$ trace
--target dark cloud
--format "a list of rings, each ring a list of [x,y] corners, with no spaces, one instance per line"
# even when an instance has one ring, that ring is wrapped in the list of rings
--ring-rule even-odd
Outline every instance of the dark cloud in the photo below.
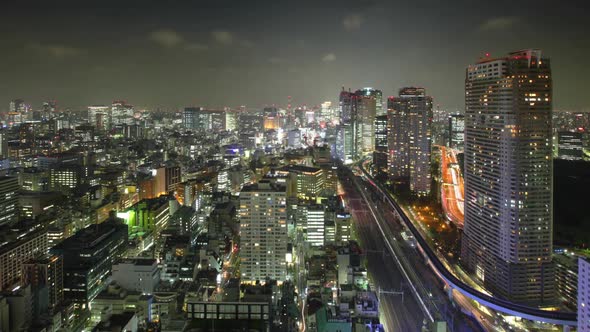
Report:
[[[585,12],[570,8],[584,8],[586,1],[572,0],[566,4],[553,0],[497,0],[490,2],[425,0],[421,1],[352,0],[246,1],[222,0],[217,1],[105,0],[84,3],[72,0],[49,2],[6,2],[0,12],[0,74],[0,112],[5,111],[10,99],[21,97],[36,106],[49,96],[73,108],[120,98],[147,107],[181,107],[190,103],[216,106],[282,104],[290,94],[295,103],[314,104],[326,100],[335,100],[341,87],[373,86],[382,89],[385,95],[394,94],[400,87],[413,84],[424,86],[442,108],[462,109],[464,105],[464,68],[487,51],[498,57],[513,50],[531,47],[540,48],[552,61],[554,79],[554,104],[556,108],[590,109],[590,103],[583,93],[583,87],[590,85],[590,67],[585,65],[590,43]]]
[[[153,31],[149,34],[149,38],[154,42],[161,46],[169,48],[177,46],[184,43],[184,38],[177,32],[171,29],[161,29]]]
[[[345,30],[350,31],[356,30],[360,29],[364,19],[361,15],[357,14],[353,14],[351,15],[345,16],[342,21],[342,24]]]
[[[225,45],[231,45],[234,41],[234,36],[231,32],[223,30],[215,30],[211,33],[213,38],[217,43]]]
[[[209,49],[209,46],[203,44],[195,43],[188,43],[186,44],[185,44],[184,48],[189,51],[194,51],[196,52],[205,51]]]
[[[507,30],[512,28],[518,24],[523,20],[519,17],[513,16],[505,16],[501,17],[497,17],[491,18],[482,23],[478,28],[482,31],[486,31]]]
[[[28,44],[29,48],[41,54],[48,55],[56,58],[60,58],[76,56],[86,53],[86,50],[79,48],[65,45],[53,44],[48,44],[32,43]]]
[[[326,53],[322,58],[322,62],[332,62],[336,60],[336,55],[333,53]]]

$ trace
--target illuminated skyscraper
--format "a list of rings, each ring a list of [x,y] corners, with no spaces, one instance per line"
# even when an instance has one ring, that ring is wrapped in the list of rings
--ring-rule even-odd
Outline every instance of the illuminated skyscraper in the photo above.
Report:
[[[370,88],[364,88],[355,92],[357,99],[357,130],[356,134],[357,138],[357,147],[356,149],[359,153],[363,151],[371,151],[374,149],[375,131],[374,129],[375,123],[374,123],[377,112],[377,98],[375,94],[377,90]]]
[[[279,110],[275,107],[265,107],[263,111],[264,121],[263,126],[264,124],[264,130],[278,130],[280,126],[280,115]]]
[[[340,125],[336,145],[337,155],[339,159],[346,163],[349,163],[360,159],[364,152],[368,152],[373,151],[375,144],[375,118],[378,112],[378,107],[382,108],[381,91],[370,88],[364,88],[354,92],[342,90],[339,97],[339,105]]]
[[[287,219],[286,206],[287,193],[285,187],[268,182],[261,181],[256,184],[244,186],[239,195],[240,199],[240,225],[241,249],[240,254],[242,261],[240,265],[242,281],[253,282],[259,280],[263,281],[267,277],[279,281],[285,281],[287,272],[286,259],[288,237],[286,219]]]
[[[113,125],[126,124],[130,125],[133,124],[133,120],[134,110],[133,106],[128,104],[124,101],[114,101],[111,106],[112,123]]]
[[[448,117],[449,124],[448,125],[449,138],[448,141],[448,147],[462,151],[463,151],[464,142],[464,138],[465,120],[463,114],[453,114]]]
[[[207,130],[209,127],[209,123],[207,115],[208,115],[203,108],[199,107],[186,107],[183,112],[183,125],[185,129],[190,130]]]
[[[100,130],[110,130],[112,123],[112,113],[110,107],[106,106],[88,106],[88,122],[95,127]]]
[[[8,177],[4,176],[0,178],[0,225],[9,225],[14,223],[18,221],[18,190],[20,189],[17,177]]]
[[[375,146],[373,154],[373,163],[377,171],[381,173],[387,173],[387,152],[388,148],[387,135],[387,118],[386,114],[381,116],[377,116],[375,120]]]
[[[8,141],[7,136],[8,134],[7,130],[0,129],[0,160],[3,159],[8,158]]]
[[[369,87],[366,87],[359,90],[357,90],[356,94],[370,97],[375,100],[375,104],[376,116],[386,115],[387,110],[383,108],[383,102],[382,91],[380,90]]]
[[[590,332],[590,309],[589,311],[590,303],[590,261],[584,257],[580,257],[578,260],[578,273],[577,296],[577,316],[578,320],[577,331],[582,332]]]
[[[358,123],[357,119],[358,115],[358,96],[354,93],[343,89],[340,94],[339,99],[339,110],[340,122],[336,144],[336,148],[337,156],[343,163],[348,164],[357,159],[358,153],[357,149],[358,145]]]
[[[552,262],[552,143],[551,139],[552,113],[552,85],[549,59],[542,57],[540,50],[523,50],[498,58],[485,58],[468,67],[466,73],[465,154],[465,223],[462,241],[462,259],[467,268],[475,273],[495,295],[518,302],[536,304],[552,300],[554,293],[554,272]]]
[[[388,161],[389,175],[393,178],[404,178],[408,179],[411,191],[419,195],[425,195],[429,194],[431,187],[430,156],[431,150],[432,97],[426,96],[424,88],[407,87],[400,90],[399,97],[389,97],[388,102],[388,142],[389,150]]]

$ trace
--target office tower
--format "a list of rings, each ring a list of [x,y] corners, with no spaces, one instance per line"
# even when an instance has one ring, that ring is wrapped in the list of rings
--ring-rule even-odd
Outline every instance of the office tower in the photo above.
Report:
[[[10,102],[9,108],[8,119],[9,125],[18,125],[25,122],[29,120],[30,112],[30,106],[26,104],[24,100],[20,99],[15,99]]]
[[[66,192],[72,190],[82,183],[82,178],[85,174],[83,167],[76,165],[60,165],[50,169],[50,186],[51,190]]]
[[[52,313],[63,300],[63,260],[61,256],[57,255],[42,255],[28,260],[23,264],[22,281],[22,285],[30,285],[37,298],[36,304],[41,306],[35,308],[38,313],[48,312]],[[44,298],[45,293],[48,298]]]
[[[225,130],[228,131],[236,131],[238,128],[238,112],[233,110],[227,109],[225,111]]]
[[[339,98],[339,112],[340,122],[336,144],[337,157],[345,164],[349,164],[358,158],[358,142],[359,134],[357,117],[358,115],[358,96],[354,93],[342,89]]]
[[[311,204],[307,205],[305,204],[300,206],[300,211],[299,211],[301,222],[306,230],[306,241],[312,246],[324,246],[325,242],[325,235],[326,213],[325,207],[323,205],[315,204]]]
[[[280,126],[280,114],[277,108],[275,107],[266,107],[263,109],[263,113],[264,123],[263,121],[264,130],[278,130]]]
[[[185,129],[189,130],[200,131],[198,130],[205,131],[210,129],[210,118],[209,113],[205,111],[202,107],[186,107],[183,112],[183,125]]]
[[[361,144],[362,151],[373,151],[375,144],[375,120],[376,116],[386,115],[383,111],[382,92],[378,90],[368,87],[356,91],[355,93],[358,97],[358,110],[359,114],[358,119],[360,123],[359,130],[361,131],[360,136],[362,141]]]
[[[89,302],[96,297],[105,286],[113,264],[116,260],[122,257],[127,247],[128,233],[128,226],[112,220],[93,225],[79,231],[51,249],[51,253],[63,256],[64,298],[73,302],[79,307],[86,308]]]
[[[226,114],[225,112],[216,110],[217,111],[211,111],[209,112],[210,122],[210,126],[212,130],[216,132],[225,131],[226,129]]]
[[[535,304],[550,301],[554,295],[554,274],[552,258],[552,85],[549,59],[542,57],[540,50],[523,50],[498,58],[484,58],[466,69],[465,156],[465,223],[462,241],[462,260],[468,270],[473,271],[495,295],[517,302]]]
[[[465,121],[463,114],[451,114],[448,118],[448,146],[451,148],[456,149],[463,152],[464,141],[464,137]]]
[[[355,126],[349,122],[340,124],[338,128],[335,146],[336,157],[340,160],[345,164],[351,164],[353,161],[355,148],[354,129]]]
[[[388,139],[387,130],[387,115],[383,115],[375,117],[375,145],[373,155],[373,164],[375,168],[378,173],[387,174]]]
[[[165,172],[165,182],[166,192],[170,193],[175,191],[177,185],[181,182],[181,168],[178,166],[168,166],[163,169],[162,168],[158,169],[158,172],[163,171]]]
[[[374,147],[374,129],[376,113],[376,99],[370,95],[370,91],[364,90],[359,90],[355,93],[357,96],[357,128],[356,137],[357,145],[356,150],[359,155],[365,151],[372,151]]]
[[[112,123],[112,114],[111,109],[107,106],[88,106],[88,123],[94,126],[99,130],[110,130]]]
[[[4,176],[0,178],[0,226],[13,224],[18,221],[18,191],[20,188],[17,177],[8,177]]]
[[[15,100],[11,100],[9,106],[9,112],[13,112],[24,113],[27,111],[27,105],[26,105],[24,100],[20,99],[13,99]]]
[[[320,168],[301,165],[290,165],[282,168],[280,171],[289,173],[288,189],[287,191],[289,196],[292,197],[296,196],[302,199],[315,199],[320,192],[325,188],[325,176],[323,170]]]
[[[22,269],[23,263],[30,259],[47,254],[48,248],[48,242],[47,229],[40,224],[21,224],[11,227],[5,225],[0,227],[0,291],[8,289],[12,289],[16,286],[21,286],[22,278]]]
[[[43,121],[47,121],[51,119],[56,110],[56,101],[49,101],[43,103],[41,114],[41,120]]]
[[[558,158],[562,159],[571,160],[582,160],[584,155],[583,150],[583,142],[584,138],[582,132],[575,132],[559,131],[558,134]]]
[[[352,227],[351,225],[352,219],[350,213],[343,210],[336,210],[335,213],[335,219],[334,217],[335,225],[335,241],[336,245],[346,245],[351,238],[351,231]]]
[[[389,176],[395,179],[407,179],[411,191],[418,195],[426,195],[430,193],[431,181],[430,163],[431,141],[432,98],[426,95],[424,88],[406,87],[399,90],[399,97],[389,97],[388,102],[388,145],[389,149],[388,162]]]
[[[126,124],[129,125],[133,124],[134,120],[133,118],[134,114],[134,110],[133,106],[128,104],[124,101],[114,101],[111,106],[112,124],[113,126],[116,125]]]
[[[240,194],[240,218],[241,254],[242,260],[240,265],[242,274],[242,281],[251,282],[268,278],[283,282],[286,278],[286,260],[288,236],[286,221],[286,200],[287,196],[285,187],[262,180],[256,184],[244,186]]]
[[[192,130],[197,128],[198,126],[198,121],[199,115],[201,108],[197,107],[186,107],[183,111],[183,127],[188,130]]]
[[[5,130],[0,129],[0,160],[8,158],[9,153],[8,148],[8,140],[7,135],[8,137],[8,132]]]
[[[577,305],[577,313],[578,311],[577,319],[578,323],[577,328],[577,332],[590,332],[590,263],[587,258],[580,257],[578,260],[578,264]]]
[[[247,113],[243,112],[239,114],[239,119],[238,128],[239,134],[240,144],[246,148],[251,148],[256,146],[258,142],[257,138],[260,132],[263,131],[263,117],[257,114]]]
[[[359,90],[357,90],[356,94],[360,96],[364,96],[369,97],[375,100],[375,116],[379,116],[386,115],[386,109],[383,108],[382,91],[370,87],[366,87]]]
[[[320,114],[320,119],[328,124],[333,124],[334,120],[338,120],[338,117],[335,111],[335,108],[332,107],[332,102],[328,101],[324,101],[326,102],[321,103]]]
[[[287,141],[288,147],[293,148],[297,148],[301,147],[302,142],[301,139],[301,131],[298,129],[293,129],[288,131],[287,136]]]

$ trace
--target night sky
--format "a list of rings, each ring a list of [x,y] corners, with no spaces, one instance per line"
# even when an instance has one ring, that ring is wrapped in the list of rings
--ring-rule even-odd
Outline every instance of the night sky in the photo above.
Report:
[[[424,86],[442,108],[463,109],[465,67],[487,52],[497,55],[524,48],[540,48],[551,58],[554,80],[554,109],[589,110],[590,103],[587,93],[590,83],[589,59],[590,41],[585,1],[514,0],[510,1],[329,1],[157,1],[83,1],[46,1],[42,4],[2,4],[0,11],[0,111],[5,111],[11,99],[22,98],[38,109],[42,100],[57,99],[61,107],[81,108],[91,104],[106,104],[115,99],[123,99],[139,107],[172,109],[192,105],[216,107],[245,105],[254,108],[270,104],[285,105],[290,94],[294,104],[314,105],[326,100],[335,101],[342,86],[353,88],[368,86],[380,88],[385,95],[394,95],[401,86],[412,85]]]

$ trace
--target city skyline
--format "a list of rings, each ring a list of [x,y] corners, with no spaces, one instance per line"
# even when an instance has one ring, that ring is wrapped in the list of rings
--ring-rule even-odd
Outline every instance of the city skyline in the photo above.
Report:
[[[0,14],[0,35],[3,39],[0,96],[0,331],[243,331],[303,332],[466,331],[590,331],[590,215],[582,208],[590,195],[590,104],[581,89],[590,84],[590,71],[583,57],[590,49],[585,13],[576,7],[578,0],[565,5],[546,0],[476,2],[467,0],[406,2],[379,0],[302,1],[279,3],[263,0],[251,3],[234,0],[156,2],[107,0],[89,4],[67,0],[34,4],[10,3]]]
[[[589,84],[582,56],[587,51],[588,37],[583,33],[584,19],[580,12],[557,6],[548,1],[534,2],[535,11],[527,11],[529,1],[508,6],[502,2],[487,5],[458,2],[452,5],[429,2],[420,7],[409,4],[399,5],[376,1],[314,4],[306,1],[295,4],[270,5],[266,3],[246,4],[229,1],[218,4],[199,4],[179,3],[163,8],[154,2],[130,3],[122,5],[106,1],[92,8],[81,8],[79,4],[67,1],[56,4],[43,4],[30,9],[14,3],[2,15],[0,34],[7,41],[0,69],[10,80],[0,94],[3,100],[22,98],[34,105],[40,105],[43,101],[57,99],[60,106],[76,109],[121,98],[141,107],[170,109],[193,105],[220,108],[224,106],[286,104],[290,95],[294,104],[317,104],[326,100],[333,100],[334,86],[373,86],[391,95],[403,86],[424,86],[442,108],[463,110],[463,92],[460,88],[466,66],[476,56],[503,54],[511,50],[532,47],[542,49],[560,67],[555,72],[555,109],[587,110],[590,106],[575,87]],[[21,24],[31,19],[35,24]],[[567,32],[567,41],[560,37]]]

